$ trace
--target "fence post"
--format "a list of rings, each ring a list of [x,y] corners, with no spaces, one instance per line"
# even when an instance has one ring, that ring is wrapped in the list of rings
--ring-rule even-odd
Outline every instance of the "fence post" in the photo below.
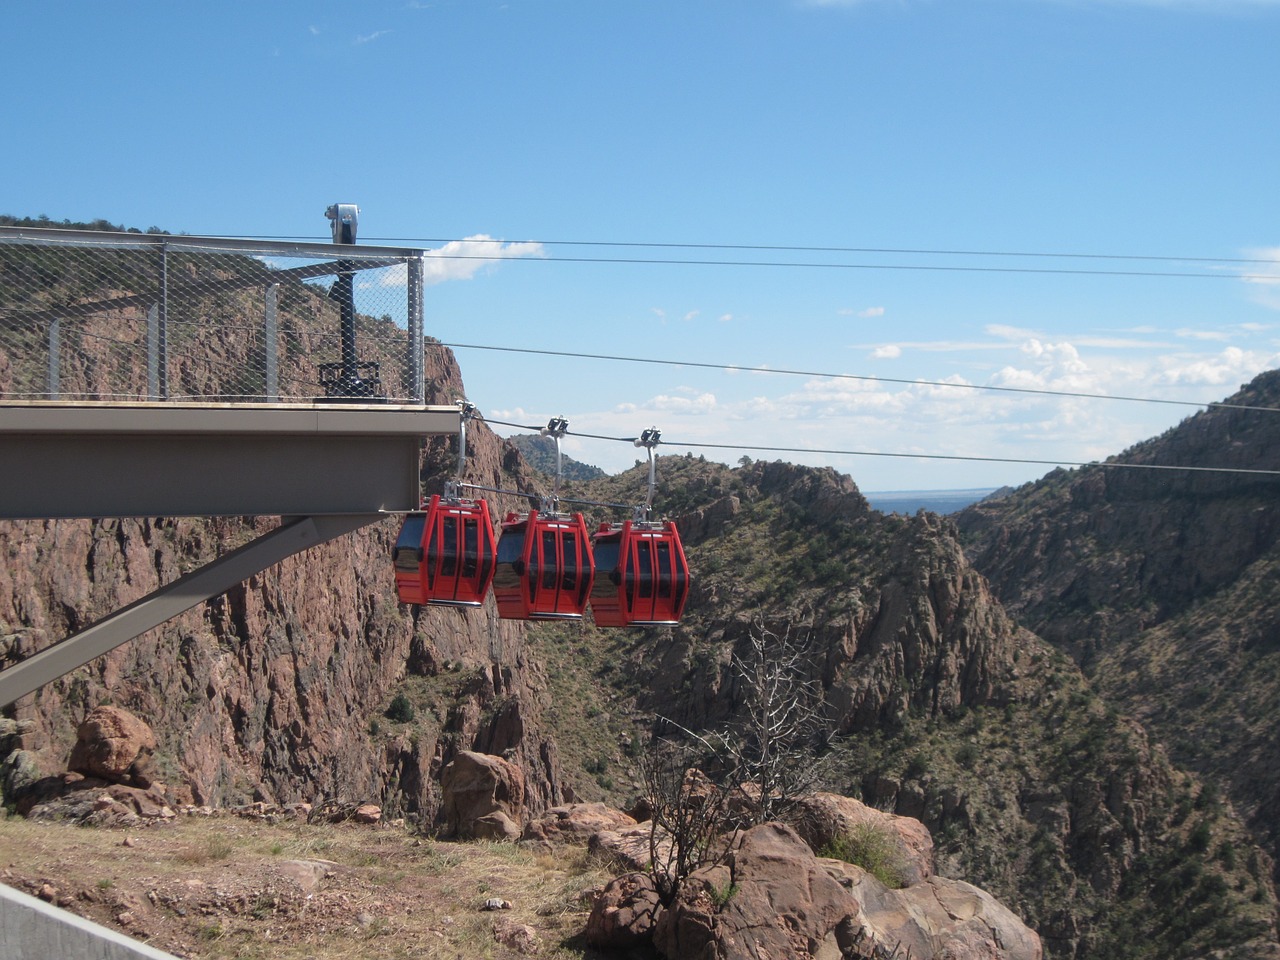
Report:
[[[158,400],[168,400],[167,343],[167,255],[168,243],[160,247],[159,295],[158,300],[148,311],[148,391],[149,399]]]
[[[50,323],[48,338],[48,356],[46,392],[51,400],[60,398],[60,336],[61,320],[56,318]]]
[[[159,303],[153,303],[147,310],[147,398],[153,400],[159,398],[160,394],[159,379],[160,361],[159,326]]]
[[[275,402],[279,401],[277,340],[278,332],[277,311],[279,283],[267,285],[265,301],[265,361],[266,401]]]
[[[407,385],[413,401],[420,404],[425,402],[423,329],[424,323],[424,254],[408,258],[407,330],[409,341],[409,381]]]

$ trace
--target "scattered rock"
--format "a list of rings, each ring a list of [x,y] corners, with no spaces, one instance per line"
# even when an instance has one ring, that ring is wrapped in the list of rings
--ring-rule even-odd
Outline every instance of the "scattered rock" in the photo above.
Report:
[[[374,804],[366,803],[358,806],[354,812],[353,819],[357,822],[367,824],[376,824],[381,820],[382,814],[381,808]]]
[[[541,944],[536,932],[531,926],[506,919],[495,921],[493,930],[494,938],[496,942],[523,955],[535,955],[539,952]]]
[[[637,825],[636,819],[602,803],[595,802],[564,805],[552,808],[538,818],[527,823],[521,835],[521,841],[536,844],[587,844],[591,836],[602,831],[615,831]]]

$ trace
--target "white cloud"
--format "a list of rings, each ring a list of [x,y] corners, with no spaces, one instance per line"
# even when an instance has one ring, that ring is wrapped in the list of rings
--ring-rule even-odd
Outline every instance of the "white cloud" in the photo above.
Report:
[[[439,249],[427,251],[424,278],[425,285],[432,285],[451,280],[470,279],[484,267],[493,265],[503,260],[526,258],[540,258],[546,256],[545,248],[538,242],[522,242],[506,243],[483,234],[479,234],[461,240],[451,241]]]
[[[719,322],[724,323],[729,323],[734,319],[732,313],[724,313],[718,318]]]
[[[1253,351],[1246,351],[1236,347],[1227,347],[1218,355],[1187,358],[1161,358],[1161,370],[1158,376],[1159,381],[1167,384],[1221,386],[1233,387],[1250,379],[1262,371],[1276,366],[1280,361],[1280,355],[1268,355]]]
[[[902,352],[901,347],[895,344],[887,344],[876,348],[872,351],[870,355],[872,359],[895,359],[901,356]]]
[[[686,312],[683,318],[686,322],[690,322],[696,319],[699,315],[700,311],[695,309],[690,311]]]
[[[357,45],[363,45],[374,41],[385,35],[393,32],[389,30],[379,30],[372,33],[363,35],[358,35],[353,42]]]
[[[860,318],[867,319],[880,317],[885,314],[885,307],[870,307],[859,311],[857,315]]]

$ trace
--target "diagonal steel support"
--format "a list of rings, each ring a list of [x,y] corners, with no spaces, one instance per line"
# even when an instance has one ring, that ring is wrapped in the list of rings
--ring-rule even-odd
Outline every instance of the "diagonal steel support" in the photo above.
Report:
[[[0,708],[9,704],[204,601],[215,596],[292,555],[385,518],[381,513],[296,517],[286,518],[280,527],[187,574],[127,606],[82,631],[0,672]]]

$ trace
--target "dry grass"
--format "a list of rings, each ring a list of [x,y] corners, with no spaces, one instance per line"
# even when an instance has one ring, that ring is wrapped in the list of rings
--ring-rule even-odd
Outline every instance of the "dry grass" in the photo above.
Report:
[[[580,936],[591,903],[580,894],[603,884],[610,875],[578,849],[568,848],[554,856],[538,855],[512,844],[446,843],[395,828],[261,823],[229,817],[186,817],[167,825],[124,831],[31,822],[13,818],[0,821],[0,881],[34,895],[48,884],[58,905],[183,957],[233,960],[355,960],[359,958],[513,958],[524,955],[496,940],[495,925],[526,924],[537,933],[539,956],[562,960],[597,956],[582,946]],[[512,909],[490,912],[481,909],[490,897],[509,901]],[[321,865],[299,869],[295,860]]]

